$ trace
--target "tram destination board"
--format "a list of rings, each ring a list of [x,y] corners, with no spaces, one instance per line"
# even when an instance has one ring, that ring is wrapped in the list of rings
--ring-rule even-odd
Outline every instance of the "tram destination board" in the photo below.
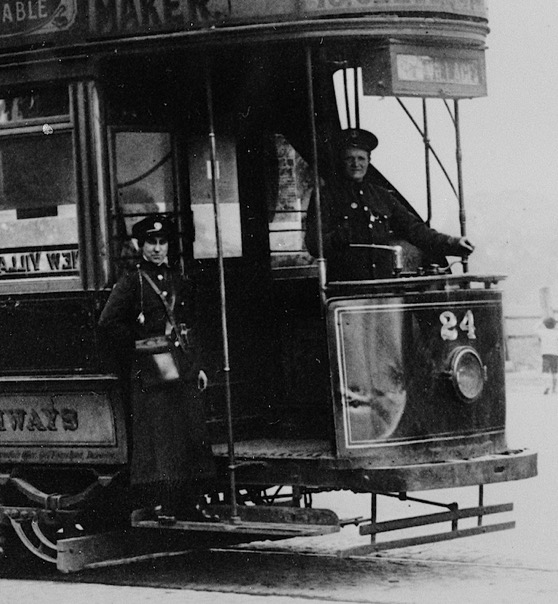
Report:
[[[365,95],[390,96],[422,96],[460,98],[472,98],[487,95],[485,58],[483,49],[473,49],[418,45],[391,44],[383,48],[375,49],[363,55],[363,79]]]

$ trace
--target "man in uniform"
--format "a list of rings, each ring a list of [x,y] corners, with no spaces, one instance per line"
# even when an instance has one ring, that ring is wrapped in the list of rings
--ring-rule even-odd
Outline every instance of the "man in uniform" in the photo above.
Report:
[[[370,244],[392,245],[395,240],[402,239],[417,247],[430,257],[451,256],[468,256],[475,248],[466,237],[453,237],[439,232],[429,227],[410,211],[388,191],[374,183],[369,169],[371,152],[378,144],[378,139],[371,132],[360,129],[350,129],[342,132],[339,138],[339,170],[321,190],[321,203],[323,251],[328,262],[328,281],[362,280],[392,277],[392,260],[389,253],[361,246]],[[313,198],[307,216],[306,243],[309,252],[315,257],[319,257],[316,210]]]

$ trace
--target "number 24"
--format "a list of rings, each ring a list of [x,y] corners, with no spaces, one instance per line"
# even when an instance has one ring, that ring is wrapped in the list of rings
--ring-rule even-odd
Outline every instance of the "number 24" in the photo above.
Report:
[[[443,340],[448,340],[452,341],[457,339],[458,335],[457,327],[458,325],[458,319],[454,313],[450,311],[445,311],[440,314],[440,321],[442,325],[440,334]],[[476,332],[474,320],[474,316],[471,310],[467,310],[463,318],[459,324],[459,329],[465,332],[470,340],[476,339]]]

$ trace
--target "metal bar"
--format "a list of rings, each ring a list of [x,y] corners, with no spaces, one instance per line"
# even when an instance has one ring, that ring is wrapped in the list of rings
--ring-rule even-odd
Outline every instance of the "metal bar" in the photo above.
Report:
[[[25,547],[32,553],[36,556],[45,561],[51,563],[56,563],[56,557],[55,552],[51,555],[45,553],[30,540],[26,534],[21,523],[15,520],[11,519],[10,520],[13,528],[16,533]]]
[[[33,531],[39,540],[45,545],[53,550],[57,549],[56,543],[48,539],[40,527],[37,519],[36,518],[31,521],[31,526]]]
[[[359,533],[362,535],[385,532],[420,526],[440,523],[457,519],[474,517],[480,514],[486,515],[513,511],[513,503],[504,504],[482,507],[469,508],[427,515],[417,516],[361,526],[359,528]]]
[[[439,533],[396,540],[377,543],[374,545],[367,545],[352,547],[337,553],[342,557],[365,555],[389,549],[401,548],[429,543],[434,543],[447,541],[460,538],[506,530],[515,529],[515,521],[488,525],[481,527],[476,527],[443,533]]]
[[[210,152],[212,198],[213,204],[219,275],[223,360],[223,369],[225,377],[226,403],[228,438],[228,460],[230,496],[232,510],[231,517],[231,522],[239,521],[236,491],[236,466],[232,414],[232,400],[230,376],[230,362],[229,355],[226,294],[225,281],[224,258],[221,231],[221,219],[219,197],[217,182],[217,156],[213,106],[213,94],[209,61],[205,62],[205,79],[207,100]]]
[[[422,99],[423,115],[423,137],[425,157],[426,188],[427,202],[427,216],[426,223],[430,226],[432,215],[432,201],[431,178],[430,153],[430,146],[426,97]]]
[[[416,502],[438,507],[442,507],[451,510],[457,509],[457,504],[453,502],[449,504],[434,501],[410,496],[405,492],[397,494],[387,493],[380,493],[384,496],[396,498],[402,501],[409,501]]]
[[[454,120],[456,143],[456,161],[457,169],[458,189],[459,213],[461,234],[462,238],[466,236],[466,217],[463,186],[462,161],[462,156],[459,113],[459,102],[456,98],[454,101]],[[466,254],[462,258],[463,272],[468,273],[468,260]]]
[[[16,488],[20,492],[32,501],[41,505],[46,509],[68,510],[80,503],[89,499],[99,490],[108,485],[117,474],[102,477],[98,477],[97,481],[90,484],[82,491],[73,495],[63,494],[57,495],[45,493],[21,478],[10,477],[10,481]]]
[[[438,155],[430,143],[428,146],[432,155],[436,160],[438,164],[446,178],[451,188],[458,199],[459,199],[459,195],[457,190],[454,185],[448,173]],[[424,137],[424,134],[420,127],[400,98],[396,97],[396,99],[420,134]]]
[[[480,484],[482,485],[479,485],[479,491],[478,506],[482,508],[483,506],[484,508],[484,485]],[[477,521],[478,526],[482,526],[483,520],[483,516],[484,515],[480,514]]]
[[[448,504],[425,499],[411,496],[408,495],[407,492],[394,493],[386,492],[381,492],[377,494],[387,497],[395,498],[401,501],[410,501],[422,503],[434,506],[443,507],[449,509],[455,508],[457,504],[453,503]]]
[[[377,494],[372,492],[371,497],[371,520],[373,524],[376,524],[377,520]],[[374,532],[375,533],[371,533],[371,543],[375,543],[376,541],[376,533]]]
[[[455,126],[455,118],[453,113],[452,112],[447,99],[443,99],[444,104],[453,123]]]
[[[317,238],[318,248],[318,257],[317,259],[320,295],[322,302],[322,306],[325,306],[325,295],[327,275],[326,272],[326,262],[324,257],[322,223],[320,185],[315,114],[315,105],[313,85],[313,70],[312,61],[311,48],[308,44],[306,47],[306,71],[308,94],[308,115],[311,133],[311,147],[313,176],[314,198],[316,217]]]
[[[344,66],[343,71],[343,82],[344,96],[346,112],[347,128],[351,128],[351,118],[350,105],[348,91],[348,68]]]
[[[355,128],[360,128],[360,99],[359,92],[358,71],[357,62],[356,59],[353,63],[354,85],[354,96],[355,118]]]

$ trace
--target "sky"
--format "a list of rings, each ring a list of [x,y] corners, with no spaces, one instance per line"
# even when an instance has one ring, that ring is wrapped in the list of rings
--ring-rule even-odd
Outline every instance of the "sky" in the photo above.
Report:
[[[558,96],[558,1],[551,0],[488,0],[490,32],[486,50],[488,97],[460,101],[460,114],[463,161],[464,194],[467,220],[467,234],[477,247],[470,261],[470,272],[508,275],[503,285],[506,313],[539,313],[540,288],[550,287],[553,306],[558,308],[558,120],[554,106]],[[425,216],[425,199],[424,154],[421,137],[394,99],[365,98],[361,109],[362,125],[378,134],[380,144],[371,160]],[[430,138],[434,147],[455,178],[455,139],[449,113],[441,100],[428,100]],[[433,167],[434,227],[451,234],[459,234],[458,201],[438,169]],[[422,122],[421,103],[414,99],[404,99],[405,103],[418,121]]]

